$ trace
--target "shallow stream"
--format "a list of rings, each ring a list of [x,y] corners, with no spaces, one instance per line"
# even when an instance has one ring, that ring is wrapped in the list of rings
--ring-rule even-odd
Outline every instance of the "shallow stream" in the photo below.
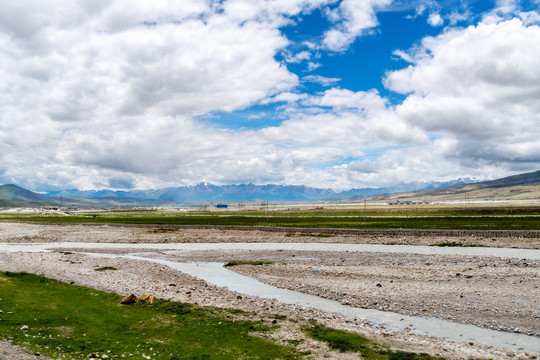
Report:
[[[535,260],[540,260],[540,250],[533,249],[475,247],[444,247],[430,246],[396,245],[352,244],[320,243],[169,243],[144,244],[122,243],[91,243],[69,242],[60,242],[56,243],[10,244],[0,243],[0,251],[14,251],[51,250],[68,248],[85,250],[86,249],[153,250],[184,250],[188,251],[223,250],[277,251],[282,250],[307,251],[333,251],[366,252],[403,253],[432,255],[492,256],[506,258],[511,258]]]

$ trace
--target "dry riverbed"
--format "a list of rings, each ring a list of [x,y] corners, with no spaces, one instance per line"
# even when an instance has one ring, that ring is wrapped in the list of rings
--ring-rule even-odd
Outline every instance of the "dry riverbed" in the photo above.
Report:
[[[517,332],[538,336],[540,327],[539,261],[467,256],[297,251],[178,251],[167,253],[168,258],[177,261],[215,261],[224,262],[235,260],[272,261],[271,265],[258,266],[242,265],[231,269],[278,287],[291,289],[336,300],[353,306],[378,309],[412,315],[429,316],[511,332]],[[328,326],[355,331],[403,350],[437,353],[447,358],[533,358],[533,354],[509,353],[478,344],[459,344],[428,337],[387,330],[362,321],[320,311],[242,295],[206,283],[164,266],[136,260],[99,258],[70,250],[63,252],[41,253],[3,253],[0,258],[0,270],[32,272],[61,280],[121,294],[152,293],[161,298],[204,305],[241,309],[255,314],[275,314],[286,315],[290,321],[283,321],[281,337],[287,339],[295,337],[295,320],[315,319]],[[346,235],[326,237],[304,233],[162,227],[95,226],[91,225],[44,225],[17,223],[0,223],[0,243],[86,242],[157,243],[194,242],[317,242],[426,245],[452,241],[501,247],[538,248],[540,239],[484,238],[449,238],[393,237]],[[329,353],[319,344],[311,344],[314,354]],[[95,272],[95,267],[114,266],[118,271]],[[335,353],[334,357],[346,356]]]

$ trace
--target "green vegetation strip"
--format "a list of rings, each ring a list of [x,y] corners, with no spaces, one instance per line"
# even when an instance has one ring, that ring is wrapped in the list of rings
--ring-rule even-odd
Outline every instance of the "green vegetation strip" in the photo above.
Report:
[[[418,354],[391,350],[383,346],[357,334],[325,327],[317,323],[313,323],[303,328],[308,335],[316,340],[326,342],[331,349],[343,352],[355,352],[361,354],[362,358],[366,359],[389,360],[422,360],[443,359],[424,354]]]
[[[87,223],[138,224],[181,225],[247,226],[269,226],[307,228],[377,229],[428,229],[451,230],[540,230],[540,224],[539,217],[535,215],[505,216],[469,216],[464,214],[448,216],[411,216],[407,217],[385,216],[370,216],[364,217],[360,211],[350,216],[327,216],[321,213],[314,212],[301,216],[281,213],[271,216],[252,214],[218,215],[214,214],[200,215],[178,214],[169,214],[163,215],[157,211],[153,213],[138,213],[132,212],[114,213],[110,212],[92,216],[77,215],[73,216],[60,216],[48,215],[44,216],[28,215],[0,215],[0,220],[7,220],[58,223]]]
[[[258,265],[256,266],[265,265],[269,265],[273,264],[273,262],[257,261],[230,261],[223,266],[228,267],[240,265]]]
[[[107,266],[103,267],[99,267],[93,270],[98,271],[102,271],[113,270],[117,270],[117,268],[110,266]]]
[[[477,244],[466,244],[458,242],[442,242],[444,243],[433,244],[429,246],[444,247],[487,247],[489,246]]]
[[[271,327],[259,323],[228,320],[226,311],[213,308],[204,308],[188,304],[159,301],[153,304],[141,302],[130,305],[120,305],[120,296],[24,273],[7,273],[0,273],[0,339],[8,340],[54,358],[64,357],[73,358],[104,357],[110,358],[133,355],[132,359],[141,359],[144,355],[152,359],[293,359],[300,358],[294,348],[282,346],[253,335],[253,333],[271,331]]]

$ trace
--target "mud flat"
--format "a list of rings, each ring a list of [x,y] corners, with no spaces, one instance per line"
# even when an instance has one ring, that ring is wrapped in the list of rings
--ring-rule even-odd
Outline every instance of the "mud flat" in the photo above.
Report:
[[[248,265],[234,266],[233,270],[271,285],[321,297],[359,308],[374,309],[406,315],[437,318],[525,336],[539,343],[540,315],[539,260],[496,256],[451,255],[366,252],[290,250],[180,250],[155,249],[101,250],[97,247],[83,250],[120,254],[134,254],[182,263],[193,262],[226,262],[234,260],[271,261],[272,265],[256,266]],[[242,242],[250,243],[321,242],[343,244],[387,244],[391,243],[425,245],[434,241],[441,242],[446,239],[387,239],[375,237],[367,239],[339,236],[327,238],[312,235],[233,230],[64,225],[60,226],[6,223],[0,223],[0,242],[14,244],[71,242],[75,246],[67,252],[32,253],[24,252],[3,253],[0,258],[0,270],[31,272],[120,294],[151,292],[162,298],[205,305],[236,308],[257,313],[273,313],[285,315],[292,319],[316,319],[329,326],[359,332],[408,351],[424,351],[450,358],[520,358],[534,358],[530,350],[506,349],[483,345],[479,342],[451,342],[438,338],[414,333],[414,329],[395,330],[384,328],[366,320],[242,294],[204,282],[164,265],[126,258],[101,258],[78,252],[76,243],[111,243],[152,244]],[[511,247],[536,248],[539,241],[515,239]],[[120,270],[112,272],[94,272],[95,266],[114,266]],[[500,247],[513,239],[489,240]],[[475,238],[464,240],[473,244]]]

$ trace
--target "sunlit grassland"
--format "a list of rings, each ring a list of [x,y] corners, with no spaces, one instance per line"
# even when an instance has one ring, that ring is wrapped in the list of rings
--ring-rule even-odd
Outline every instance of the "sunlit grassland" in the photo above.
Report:
[[[267,226],[309,228],[374,229],[445,229],[468,230],[540,230],[540,207],[463,208],[435,209],[411,206],[407,207],[389,209],[331,210],[319,209],[308,211],[205,211],[196,211],[186,212],[155,210],[138,210],[92,211],[57,214],[1,214],[0,220],[64,223],[155,224],[170,225],[203,225],[226,226]]]
[[[424,353],[419,354],[388,350],[387,348],[366,338],[350,332],[329,328],[313,322],[311,324],[304,327],[304,331],[311,337],[317,340],[326,342],[331,349],[343,352],[355,352],[361,354],[363,359],[398,360],[427,360],[444,359],[439,357],[434,357]]]
[[[259,322],[237,321],[227,318],[227,311],[215,308],[200,307],[195,305],[162,301],[152,304],[141,302],[129,305],[120,305],[121,296],[24,273],[0,273],[0,308],[3,312],[0,316],[0,339],[11,339],[14,343],[55,358],[66,356],[70,358],[100,357],[104,354],[109,358],[133,355],[137,360],[146,357],[154,359],[276,359],[297,359],[299,355],[294,348],[284,346],[257,336],[256,333],[272,331],[272,327]]]

